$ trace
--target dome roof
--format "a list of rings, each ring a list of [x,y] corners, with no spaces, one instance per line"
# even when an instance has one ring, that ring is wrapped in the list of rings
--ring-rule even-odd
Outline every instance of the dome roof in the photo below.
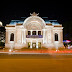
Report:
[[[31,24],[32,26],[33,24],[36,25],[36,24],[42,26],[40,27],[44,28],[46,23],[45,22],[42,18],[36,15],[33,15],[25,19],[24,24],[23,22],[24,27],[25,27]]]

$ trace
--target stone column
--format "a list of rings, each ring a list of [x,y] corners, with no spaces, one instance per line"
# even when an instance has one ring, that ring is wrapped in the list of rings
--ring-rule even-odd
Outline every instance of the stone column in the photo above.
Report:
[[[32,49],[32,42],[31,40],[30,48]]]
[[[23,35],[24,39],[23,37],[24,43],[26,43],[26,29],[24,29],[24,37]]]
[[[17,42],[17,31],[15,31],[15,33],[14,38],[16,44]]]
[[[36,41],[36,47],[38,50],[38,41]]]
[[[43,35],[42,31],[41,30],[41,35]]]
[[[32,29],[31,31],[31,36],[32,34]]]
[[[43,45],[45,42],[45,29],[43,29]]]
[[[24,42],[23,43],[24,38],[24,32],[22,30],[22,45]]]
[[[8,35],[8,43],[10,43],[10,36],[11,34],[9,30]]]
[[[36,30],[36,35],[38,35],[38,30]]]
[[[50,28],[48,31],[48,41],[47,42],[51,44],[52,42],[52,32]]]
[[[60,43],[64,42],[63,41],[63,33],[61,29],[60,34],[60,38],[59,36],[60,40]]]
[[[58,40],[60,44],[60,32],[58,32]]]
[[[63,29],[61,32],[61,41],[63,44]]]
[[[47,42],[49,47],[54,47],[54,39],[55,37],[54,36],[53,27],[51,27],[47,29]]]

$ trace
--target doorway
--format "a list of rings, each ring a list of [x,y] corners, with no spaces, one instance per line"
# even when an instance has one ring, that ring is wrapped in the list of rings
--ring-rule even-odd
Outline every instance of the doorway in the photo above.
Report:
[[[29,41],[28,44],[28,48],[30,48],[31,43]]]
[[[36,48],[36,43],[32,43],[32,48]]]
[[[41,42],[38,42],[38,48],[41,48]]]
[[[32,43],[32,48],[35,49],[36,47],[36,43]],[[38,48],[41,48],[41,42],[38,42]],[[28,48],[30,48],[31,44],[31,42],[28,42]]]

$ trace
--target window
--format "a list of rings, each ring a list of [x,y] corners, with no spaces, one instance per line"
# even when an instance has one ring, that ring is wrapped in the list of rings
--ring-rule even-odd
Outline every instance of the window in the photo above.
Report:
[[[34,31],[33,30],[32,35],[36,35],[36,31]]]
[[[14,34],[12,32],[10,36],[10,41],[14,41]]]
[[[55,41],[58,41],[58,35],[59,34],[55,33]]]
[[[31,35],[31,33],[32,32],[28,31],[28,35]]]
[[[38,35],[41,35],[41,31],[38,31]]]

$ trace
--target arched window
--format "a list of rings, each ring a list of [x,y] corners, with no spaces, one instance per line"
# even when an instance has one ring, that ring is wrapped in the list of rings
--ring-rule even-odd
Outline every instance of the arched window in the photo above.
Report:
[[[41,31],[38,31],[38,35],[41,35]]]
[[[12,32],[10,36],[10,41],[14,41],[14,34]]]
[[[28,31],[28,35],[31,35],[31,33],[32,32]]]
[[[55,33],[55,41],[58,41],[58,35],[59,34]]]
[[[34,31],[33,30],[32,35],[36,35],[36,31]]]

